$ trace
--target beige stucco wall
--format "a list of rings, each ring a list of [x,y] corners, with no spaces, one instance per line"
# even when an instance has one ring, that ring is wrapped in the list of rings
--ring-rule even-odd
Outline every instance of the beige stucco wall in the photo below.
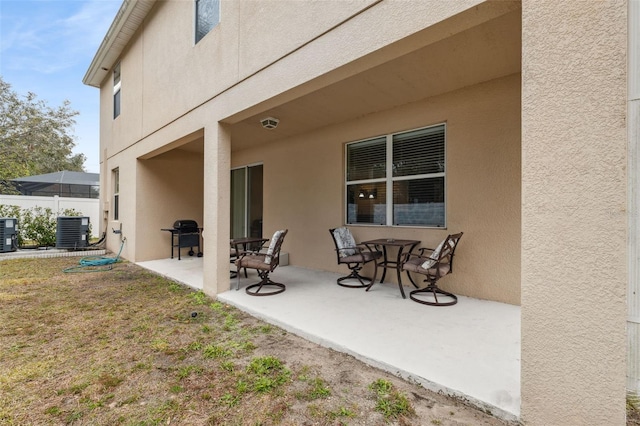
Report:
[[[135,260],[140,261],[168,257],[171,240],[170,233],[158,231],[163,228],[171,228],[175,220],[182,219],[196,220],[199,226],[203,225],[204,162],[202,154],[187,152],[180,150],[173,150],[147,160],[139,160],[137,167],[138,172],[136,181],[137,203],[137,216],[143,219],[144,225],[136,227],[138,255]],[[176,247],[174,255],[178,256]]]
[[[459,248],[455,273],[442,283],[456,293],[522,305],[522,419],[527,425],[624,424],[626,242],[625,114],[626,2],[611,0],[596,2],[558,2],[550,0],[524,0],[522,4],[522,72],[460,89],[244,151],[233,151],[230,126],[245,118],[351,76],[503,13],[495,10],[518,8],[517,2],[357,0],[313,3],[292,1],[269,2],[223,1],[222,24],[197,45],[193,46],[193,2],[182,1],[158,2],[122,55],[122,115],[113,120],[111,73],[101,87],[102,204],[107,210],[112,199],[110,170],[120,167],[121,222],[107,221],[107,230],[120,224],[127,241],[123,255],[130,260],[150,259],[169,251],[160,229],[185,212],[178,205],[159,213],[183,182],[193,180],[187,203],[189,212],[199,210],[204,228],[208,262],[204,263],[205,291],[212,295],[228,288],[229,167],[263,161],[265,176],[265,234],[286,226],[290,231],[284,246],[293,265],[338,271],[327,229],[344,223],[343,144],[349,141],[443,122],[447,123],[447,230],[352,226],[358,240],[389,236],[420,239],[426,247],[435,245],[447,232],[465,232]],[[195,132],[204,132],[204,153],[198,155],[159,151]],[[109,233],[108,248],[117,251],[121,239]],[[164,176],[166,163],[180,166]]]
[[[101,86],[101,142],[112,156],[207,102],[219,102],[219,115],[209,117],[216,121],[260,103],[310,80],[324,75],[386,45],[467,10],[472,10],[454,23],[461,28],[473,25],[475,19],[485,19],[497,10],[513,8],[509,2],[473,9],[481,0],[386,2],[376,0],[300,1],[295,0],[272,2],[242,0],[221,2],[221,23],[196,45],[193,40],[193,1],[158,1],[121,56],[122,83],[122,115],[114,120],[112,107],[113,89],[112,72],[108,73]],[[425,38],[418,38],[415,42],[433,42],[461,29],[436,28]],[[384,52],[388,58],[405,53],[402,49]],[[355,69],[346,69],[344,73],[353,73]],[[334,78],[342,78],[346,75],[336,74]],[[391,23],[381,28],[380,22]]]
[[[113,120],[113,90],[112,73],[108,73],[101,87],[101,151],[104,171],[110,174],[115,167],[121,167],[121,195],[123,228],[131,227],[124,253],[128,259],[148,259],[156,254],[148,245],[137,245],[136,234],[148,235],[152,228],[144,229],[137,217],[136,198],[138,158],[144,158],[183,137],[233,115],[238,116],[274,101],[283,102],[292,97],[356,73],[359,69],[370,67],[474,25],[514,9],[514,2],[484,3],[477,0],[400,2],[354,1],[335,1],[332,8],[322,8],[323,2],[313,3],[308,11],[299,10],[296,20],[284,19],[303,5],[296,1],[272,2],[267,20],[277,21],[277,28],[254,24],[264,6],[257,2],[223,1],[221,24],[199,43],[193,46],[193,3],[180,1],[158,2],[133,37],[120,59],[122,74],[122,114]],[[383,49],[363,62],[354,60],[414,33],[406,42],[391,49]],[[103,206],[107,209],[112,199],[112,191],[103,191]],[[107,246],[113,250],[119,247],[119,237],[111,235]],[[380,27],[379,23],[391,18],[404,24]],[[453,16],[449,27],[432,25]],[[112,224],[112,211],[108,211],[107,230]],[[264,50],[265,41],[279,47]],[[213,197],[215,208],[224,197]],[[217,143],[213,137],[205,145]],[[360,34],[355,40],[348,34]],[[290,35],[282,40],[282,32]]]
[[[640,1],[629,2],[628,13],[628,85],[627,122],[629,145],[628,161],[629,167],[627,174],[629,185],[628,195],[629,205],[628,215],[629,219],[628,251],[629,267],[629,283],[627,292],[629,317],[627,322],[628,344],[627,366],[628,370],[627,385],[628,389],[640,393],[640,387],[640,255],[640,212],[639,208],[640,194],[640,164],[639,160],[640,138]]]
[[[526,425],[625,425],[625,353],[626,229],[626,49],[627,7],[625,1],[569,2],[527,0],[523,2],[522,127],[522,418]]]
[[[106,223],[107,249],[117,253],[122,246],[121,256],[126,259],[135,259],[136,230],[136,195],[130,185],[136,182],[136,177],[135,159],[121,155],[116,157],[111,162],[106,162],[107,166],[102,170],[106,170],[106,175],[104,179],[108,183],[107,188],[111,191],[107,197],[101,190],[101,200],[105,200],[108,216]],[[114,220],[114,204],[113,189],[115,181],[113,171],[119,168],[119,180],[120,184],[119,201],[119,220]]]
[[[138,41],[143,31],[139,31],[135,41],[125,51],[120,61],[121,73],[121,113],[117,118],[113,118],[113,97],[114,93],[113,70],[106,77],[100,90],[100,141],[102,150],[107,149],[107,159],[112,157],[125,150],[142,137],[143,133],[142,104],[143,96],[143,82],[146,75],[139,71],[144,70],[142,63],[142,44]]]
[[[327,229],[345,224],[344,177],[344,143],[359,139],[446,122],[447,173],[446,178],[447,230],[413,227],[351,226],[358,241],[387,237],[422,240],[422,247],[434,247],[449,233],[464,232],[456,257],[455,273],[442,281],[443,286],[458,294],[516,304],[520,304],[520,74],[511,76],[342,124],[256,149],[233,152],[232,166],[238,166],[260,162],[264,163],[264,234],[268,235],[277,229],[288,228],[289,232],[283,248],[289,252],[290,264],[316,269],[347,272],[346,268],[337,266],[333,243]]]
[[[133,39],[122,59],[122,109],[128,118],[123,118],[111,129],[113,138],[126,146],[212,98],[323,33],[343,20],[363,9],[377,0],[327,1],[305,1],[265,2],[253,1],[222,1],[221,6],[221,23],[198,43],[194,44],[194,3],[187,1],[159,1],[145,20],[142,28]],[[107,81],[103,88],[103,101],[106,107],[111,103],[111,82]]]

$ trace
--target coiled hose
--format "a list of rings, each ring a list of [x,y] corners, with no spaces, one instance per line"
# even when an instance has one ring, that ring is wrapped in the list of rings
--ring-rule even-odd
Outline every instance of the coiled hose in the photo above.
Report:
[[[89,256],[81,258],[78,266],[69,267],[63,270],[66,273],[77,273],[100,272],[107,271],[113,269],[113,264],[120,262],[119,258],[124,246],[126,239],[124,237],[119,251],[116,257],[94,256]]]

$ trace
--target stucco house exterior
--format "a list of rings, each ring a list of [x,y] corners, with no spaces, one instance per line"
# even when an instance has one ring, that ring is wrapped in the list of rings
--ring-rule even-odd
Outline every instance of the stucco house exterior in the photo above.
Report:
[[[456,278],[447,289],[457,294],[521,306],[521,422],[532,425],[625,424],[625,390],[638,391],[640,373],[634,347],[639,345],[640,302],[636,293],[638,278],[638,162],[640,7],[638,0],[569,1],[401,0],[125,0],[82,82],[100,89],[101,229],[122,229],[122,234],[108,233],[108,249],[119,250],[122,236],[128,238],[122,256],[134,262],[168,257],[166,235],[158,231],[179,219],[194,219],[204,227],[204,292],[213,296],[229,289],[229,237],[289,230],[285,246],[291,264],[319,270],[339,271],[327,229],[347,224],[358,240],[386,237],[417,239],[432,247],[449,233],[464,231],[464,241],[458,249]],[[265,129],[265,119],[278,126]]]

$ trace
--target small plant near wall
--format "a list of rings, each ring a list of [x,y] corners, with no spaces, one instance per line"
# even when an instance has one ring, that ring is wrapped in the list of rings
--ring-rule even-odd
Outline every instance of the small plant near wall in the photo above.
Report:
[[[635,392],[629,391],[627,392],[626,403],[627,425],[636,425],[640,424],[640,397]]]
[[[397,419],[410,417],[415,415],[415,410],[405,395],[397,391],[390,381],[383,379],[378,379],[369,385],[369,389],[375,394],[376,400],[375,410],[383,414],[386,420]]]
[[[55,246],[56,239],[57,216],[80,216],[83,214],[73,209],[65,209],[56,213],[49,208],[36,207],[28,209],[23,209],[14,205],[0,205],[0,217],[12,217],[18,219],[18,246],[22,248],[50,247]],[[91,232],[91,223],[89,229]]]

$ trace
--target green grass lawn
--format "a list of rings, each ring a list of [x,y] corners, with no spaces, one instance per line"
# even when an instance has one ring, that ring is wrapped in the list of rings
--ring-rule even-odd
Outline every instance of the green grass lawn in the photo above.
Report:
[[[89,273],[64,273],[65,269],[78,264],[78,258],[4,260],[0,265],[0,425],[168,425],[376,425],[381,424],[496,425],[504,423],[476,410],[366,365],[350,356],[316,345],[197,292],[128,263],[118,263],[112,271]]]

